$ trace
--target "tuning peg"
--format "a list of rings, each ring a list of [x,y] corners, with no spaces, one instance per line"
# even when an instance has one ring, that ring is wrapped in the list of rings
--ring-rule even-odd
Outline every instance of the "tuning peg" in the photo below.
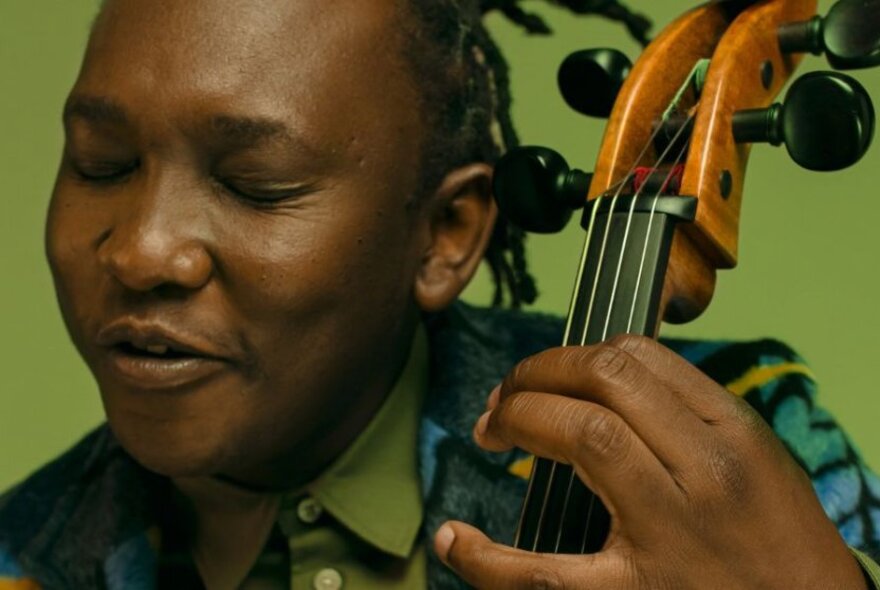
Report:
[[[791,23],[782,26],[779,31],[780,46],[784,53],[794,53],[809,52],[820,56],[824,53],[833,68],[843,70],[865,68],[880,65],[880,0],[840,0],[831,9],[826,17],[817,16],[808,21]]]
[[[577,51],[568,56],[560,66],[557,78],[559,88],[567,104],[577,112],[592,117],[607,118],[610,114],[617,96],[626,78],[632,69],[632,64],[628,57],[618,50],[603,48]]]
[[[775,104],[769,108],[741,111],[734,115],[733,123],[735,140],[739,143],[770,143],[777,146],[784,143],[794,161],[805,168],[817,171],[839,170],[853,165],[863,157],[872,142],[875,126],[875,111],[869,95],[861,84],[847,75],[830,72],[814,72],[801,77],[792,85],[783,104]]]
[[[496,165],[493,181],[493,191],[500,210],[506,217],[525,230],[537,233],[555,233],[564,228],[575,210],[584,207],[592,175],[579,170],[571,170],[562,156],[553,150],[541,147],[520,147],[513,149],[503,156]]]

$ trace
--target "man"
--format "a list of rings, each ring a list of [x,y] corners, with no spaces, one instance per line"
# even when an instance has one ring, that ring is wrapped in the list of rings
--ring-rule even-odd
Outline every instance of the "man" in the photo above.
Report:
[[[498,134],[511,145],[502,68],[475,3],[326,0],[109,0],[96,22],[81,72],[65,108],[66,145],[47,224],[47,250],[68,331],[98,381],[109,424],[4,497],[0,506],[0,571],[15,587],[94,588],[200,587],[439,588],[463,584],[437,558],[469,583],[484,588],[866,587],[867,581],[803,471],[753,410],[673,353],[644,339],[624,338],[599,347],[550,350],[521,363],[492,394],[481,418],[483,398],[517,362],[559,341],[556,321],[500,311],[479,312],[453,304],[485,255],[517,299],[532,298],[517,231],[499,220],[488,190]],[[834,426],[813,408],[808,381],[790,351],[776,344],[675,345],[733,390],[751,394],[815,482],[849,542],[871,548],[875,483]],[[606,549],[594,556],[533,555],[496,545],[458,518],[509,541],[522,491],[520,453],[485,454],[466,436],[476,420],[475,442],[496,453],[512,447],[570,463],[607,504],[615,523]],[[817,450],[806,437],[818,421],[835,438]]]

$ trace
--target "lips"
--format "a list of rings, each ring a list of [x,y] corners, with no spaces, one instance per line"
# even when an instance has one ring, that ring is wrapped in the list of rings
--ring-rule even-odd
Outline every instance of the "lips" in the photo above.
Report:
[[[182,388],[207,379],[229,369],[234,357],[219,344],[218,340],[202,334],[184,331],[178,327],[172,328],[162,323],[125,318],[108,325],[99,332],[96,342],[107,351],[108,366],[113,375],[130,387],[140,390],[162,390]]]

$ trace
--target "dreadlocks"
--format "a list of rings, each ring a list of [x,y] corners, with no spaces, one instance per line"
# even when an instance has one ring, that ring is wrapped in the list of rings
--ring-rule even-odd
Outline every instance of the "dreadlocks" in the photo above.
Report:
[[[519,140],[511,119],[511,102],[508,64],[483,23],[483,15],[496,10],[531,34],[546,35],[553,33],[541,16],[526,12],[515,0],[415,0],[407,3],[411,18],[405,28],[408,44],[407,51],[417,82],[423,93],[423,107],[428,119],[429,131],[423,156],[422,173],[423,192],[435,188],[447,170],[474,161],[493,163],[507,150],[518,145]],[[537,296],[536,283],[527,268],[525,252],[525,232],[506,219],[499,218],[485,256],[495,284],[493,306],[503,304],[507,290],[513,308],[534,302]],[[544,0],[579,14],[598,14],[625,24],[633,37],[643,44],[647,44],[650,21],[630,11],[616,0]]]

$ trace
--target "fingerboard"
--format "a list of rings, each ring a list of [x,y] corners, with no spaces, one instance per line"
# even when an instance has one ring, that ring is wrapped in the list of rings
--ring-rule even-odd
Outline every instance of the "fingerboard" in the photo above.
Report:
[[[564,345],[594,344],[623,333],[641,334],[653,337],[656,332],[663,286],[674,233],[678,222],[693,220],[697,201],[689,197],[635,197],[620,196],[614,203],[610,198],[593,201],[585,212],[582,225],[589,235],[585,258],[569,320],[570,329]],[[596,552],[604,545],[610,526],[610,516],[602,503],[577,477],[570,466],[536,457],[515,541],[515,547],[540,552],[575,554]]]

